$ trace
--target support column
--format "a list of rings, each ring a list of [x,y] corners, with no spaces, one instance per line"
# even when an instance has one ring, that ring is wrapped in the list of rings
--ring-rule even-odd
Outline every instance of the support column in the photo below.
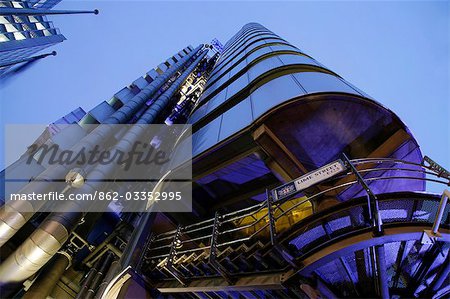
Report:
[[[387,279],[385,252],[384,245],[379,245],[375,246],[376,261],[377,269],[377,275],[380,295],[382,299],[389,299],[390,297],[389,293],[388,278]]]

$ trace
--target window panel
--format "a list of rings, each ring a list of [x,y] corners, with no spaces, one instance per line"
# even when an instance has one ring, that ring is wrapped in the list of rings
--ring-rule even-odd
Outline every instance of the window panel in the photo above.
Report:
[[[252,113],[250,97],[244,100],[227,111],[223,115],[222,123],[219,136],[219,140],[222,140],[241,130],[243,128],[251,124],[253,120]]]
[[[290,54],[285,54],[281,55],[278,55],[278,56],[283,63],[284,65],[299,64],[305,64],[314,65],[318,66],[318,64],[312,59],[308,57],[298,55]]]
[[[336,76],[324,73],[314,72],[306,72],[302,73],[293,74],[298,81],[308,93],[323,92],[346,92],[350,93],[357,94],[357,92],[338,78]]]
[[[252,67],[248,72],[250,81],[252,81],[259,76],[272,69],[278,68],[278,67],[282,66],[282,64],[280,60],[275,57],[270,57],[270,58],[263,60],[257,64],[253,66]]]
[[[251,95],[251,99],[254,119],[256,119],[269,110],[277,105],[297,96],[304,95],[305,93],[292,77],[291,75],[285,75],[268,82],[254,91]]]
[[[221,121],[222,116],[215,119],[202,128],[200,130],[193,134],[193,156],[197,155],[211,147],[217,143]]]

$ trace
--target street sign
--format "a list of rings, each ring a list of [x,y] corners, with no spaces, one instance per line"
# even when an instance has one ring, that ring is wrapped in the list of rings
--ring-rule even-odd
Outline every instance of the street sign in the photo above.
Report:
[[[280,200],[299,192],[315,184],[325,180],[334,176],[344,171],[346,168],[342,160],[338,159],[338,160],[321,167],[316,170],[310,172],[294,180],[274,189],[271,191],[274,198],[274,200]]]

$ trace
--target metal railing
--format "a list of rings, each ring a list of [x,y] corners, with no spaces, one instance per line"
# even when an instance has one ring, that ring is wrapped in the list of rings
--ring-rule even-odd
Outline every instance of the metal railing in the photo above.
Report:
[[[347,160],[347,171],[312,186],[315,192],[306,196],[301,192],[278,201],[273,201],[269,192],[266,200],[250,207],[224,214],[217,214],[215,218],[208,219],[154,236],[146,252],[145,259],[156,268],[158,266],[167,266],[168,258],[172,258],[168,265],[172,269],[172,263],[182,264],[182,258],[175,261],[174,257],[195,253],[202,254],[206,257],[213,251],[216,255],[220,254],[219,249],[238,246],[255,239],[262,240],[269,245],[274,245],[277,241],[277,222],[289,218],[292,213],[308,202],[313,202],[327,194],[339,194],[355,185],[359,188],[357,194],[364,190],[367,192],[368,201],[361,200],[346,209],[342,209],[335,213],[332,211],[328,218],[317,218],[309,217],[308,223],[296,231],[297,238],[290,235],[291,240],[284,243],[287,245],[296,243],[292,240],[299,239],[301,235],[320,225],[324,220],[330,218],[349,217],[357,208],[359,213],[364,210],[368,210],[366,219],[358,224],[352,220],[346,228],[350,230],[374,228],[377,234],[381,234],[383,221],[389,223],[393,221],[383,216],[386,199],[379,200],[376,195],[369,188],[375,182],[389,180],[415,180],[439,183],[450,187],[450,177],[445,169],[437,167],[431,159],[426,160],[429,165],[421,164],[390,158],[367,158]],[[296,244],[298,256],[334,238],[327,234],[324,240],[321,235],[316,239],[312,238],[307,248],[299,248]],[[412,204],[416,206],[421,199],[403,199],[388,200]],[[397,217],[398,222],[413,221],[419,219]],[[405,172],[401,175],[391,175],[392,171]],[[340,233],[348,233],[343,229]],[[291,206],[285,207],[288,202]]]

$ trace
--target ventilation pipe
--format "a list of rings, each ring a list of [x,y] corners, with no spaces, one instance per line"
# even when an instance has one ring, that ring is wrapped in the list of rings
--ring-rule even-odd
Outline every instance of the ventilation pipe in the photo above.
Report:
[[[52,213],[47,218],[19,248],[4,261],[0,266],[0,282],[18,282],[24,280],[35,273],[60,249],[83,216],[79,204],[86,204],[83,202],[79,203],[74,201],[65,206],[66,212]],[[173,84],[170,88],[155,100],[137,122],[139,124],[148,124],[154,122],[156,118],[169,104],[170,100],[181,86],[185,80],[207,53],[206,50],[195,59],[195,60]],[[101,188],[105,177],[114,173],[116,166],[112,163],[104,165],[98,164],[94,170],[89,173],[87,182],[80,188],[75,190],[78,193],[83,194],[92,193]],[[126,152],[130,150],[130,146],[145,130],[144,126],[136,125],[129,129],[123,138],[117,143],[116,148]]]
[[[33,283],[26,293],[24,294],[23,299],[46,299],[50,294],[65,271],[70,265],[72,257],[68,253],[64,252],[58,252],[58,253],[47,267],[43,269],[37,278]]]
[[[106,119],[105,124],[118,124],[127,123],[156,92],[172,77],[179,71],[203,48],[202,44],[181,59],[164,73],[160,75],[145,88],[131,99],[128,102]],[[0,210],[0,247],[4,245],[33,215],[37,211],[41,208],[45,201],[13,201],[5,204]],[[49,167],[45,170],[31,182],[24,186],[18,193],[23,194],[40,193],[42,194],[51,190],[52,182],[59,180],[65,176],[76,165],[58,165]],[[114,133],[112,126],[99,126],[72,147],[71,151],[76,152],[80,152],[83,147],[85,151],[91,150],[93,146]]]

